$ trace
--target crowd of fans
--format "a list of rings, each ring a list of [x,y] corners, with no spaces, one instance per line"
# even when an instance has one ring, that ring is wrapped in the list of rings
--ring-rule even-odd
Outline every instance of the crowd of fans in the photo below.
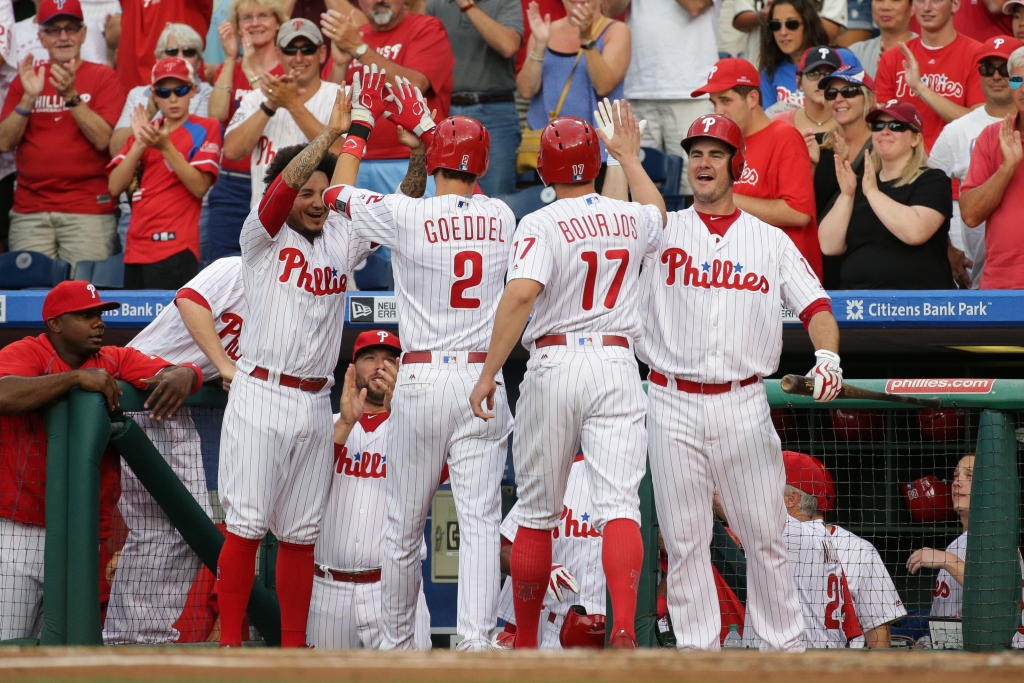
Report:
[[[375,65],[420,87],[438,118],[457,113],[477,118],[489,129],[492,144],[490,168],[480,181],[482,192],[503,197],[529,181],[536,132],[558,115],[591,119],[600,99],[628,99],[647,124],[643,145],[683,157],[679,142],[694,119],[713,111],[736,121],[745,136],[747,165],[735,188],[739,207],[789,234],[828,289],[1024,288],[1024,202],[1020,118],[1024,110],[1024,0],[560,0],[300,0],[0,0],[0,249],[37,251],[72,264],[123,253],[126,288],[178,288],[214,259],[240,253],[239,234],[246,215],[263,190],[263,175],[279,148],[313,139],[327,120],[335,94],[362,65]],[[389,193],[401,184],[409,154],[394,125],[382,120],[358,177],[360,187]],[[678,192],[689,194],[685,172]]]

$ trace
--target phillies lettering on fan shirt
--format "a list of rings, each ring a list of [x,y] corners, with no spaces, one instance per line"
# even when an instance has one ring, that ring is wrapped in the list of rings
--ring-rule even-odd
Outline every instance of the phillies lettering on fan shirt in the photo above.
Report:
[[[211,311],[215,327],[227,354],[236,363],[240,357],[239,340],[244,321],[248,314],[243,284],[243,269],[241,257],[228,257],[214,261],[176,293],[174,306],[168,306],[127,345],[160,356],[172,364],[193,363],[200,367],[206,381],[220,377],[218,370],[193,340],[181,317],[177,302],[185,298]]]
[[[958,105],[969,108],[985,102],[975,55],[983,48],[980,43],[962,34],[958,34],[950,44],[940,48],[931,48],[924,45],[920,37],[916,37],[906,43],[918,62],[922,78],[933,91]],[[902,65],[904,57],[897,46],[884,52],[878,64],[875,86],[876,98],[880,104],[894,99],[914,104],[922,118],[926,152],[930,150],[945,124],[944,120],[923,101],[914,94],[906,80],[906,75]]]
[[[250,156],[251,188],[252,186],[251,207],[255,207],[263,197],[265,185],[264,178],[266,171],[279,149],[296,144],[307,144],[309,140],[287,110],[280,107],[274,117],[269,119],[257,143]],[[317,92],[303,105],[313,116],[324,125],[328,123],[338,89],[344,87],[331,82],[320,81]],[[260,104],[267,102],[267,98],[261,90],[254,90],[244,95],[225,132],[225,137],[243,122],[260,111]]]
[[[860,626],[865,633],[879,626],[890,623],[906,615],[907,611],[877,550],[871,543],[841,527],[833,525],[830,529],[834,546],[844,569]]]

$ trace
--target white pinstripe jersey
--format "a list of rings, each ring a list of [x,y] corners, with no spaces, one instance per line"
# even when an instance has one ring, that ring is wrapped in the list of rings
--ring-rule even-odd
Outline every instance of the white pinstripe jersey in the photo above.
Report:
[[[839,526],[832,526],[831,531],[833,542],[846,575],[860,625],[865,632],[896,620],[907,614],[889,573],[875,547],[868,541]]]
[[[637,309],[637,280],[641,262],[646,254],[656,250],[662,234],[662,221],[658,208],[589,194],[582,197],[559,200],[523,218],[517,229],[508,268],[508,279],[528,278],[545,286],[534,304],[532,318],[524,333],[523,344],[528,347],[543,335],[591,331],[640,338],[641,324]]]
[[[239,370],[249,373],[255,365],[299,377],[328,378],[330,383],[340,353],[348,275],[372,250],[370,243],[355,236],[347,219],[339,215],[330,215],[323,226],[322,234],[311,243],[284,223],[274,235],[261,221],[259,206],[250,212],[242,229],[240,240],[244,265],[243,278],[249,313],[241,335],[242,358],[238,361]],[[267,193],[282,192],[284,197],[294,196],[283,183],[270,186]],[[275,200],[269,197],[260,205],[266,207]]]
[[[415,199],[398,194],[351,197],[347,204],[355,231],[362,237],[392,248],[400,339],[404,350],[463,351],[486,351],[489,345],[495,312],[504,288],[505,275],[515,223],[515,216],[503,201],[481,195],[472,196],[446,195],[425,199]]]
[[[802,522],[788,515],[784,535],[788,551],[791,571],[803,611],[805,626],[803,639],[808,648],[845,647],[847,640],[846,630],[856,625],[844,623],[848,616],[844,613],[843,570],[831,536],[820,520]]]
[[[937,576],[930,612],[931,616],[950,617],[959,617],[962,609],[963,593],[962,585],[957,581],[944,569],[940,569]],[[967,533],[965,532],[959,536],[946,548],[946,552],[952,553],[962,560],[966,559],[967,539]]]
[[[769,376],[777,370],[782,344],[782,301],[798,314],[817,300],[829,297],[791,239],[782,231],[743,212],[722,237],[712,234],[693,208],[670,213],[659,251],[645,259],[640,309],[645,331],[637,347],[638,358],[660,372],[697,382],[718,383],[741,380],[754,375]]]
[[[246,301],[243,293],[242,262],[241,257],[226,257],[213,262],[180,289],[176,298],[196,299],[188,290],[197,294],[205,301],[213,316],[215,328],[228,356],[235,362],[240,356],[239,340],[244,320],[247,315]],[[202,369],[204,381],[220,378],[219,373],[214,365],[200,349],[191,336],[183,321],[176,304],[168,306],[127,345],[149,355],[156,355],[173,364],[194,363]]]
[[[267,168],[271,163],[279,149],[296,144],[304,144],[310,141],[302,131],[289,112],[281,107],[267,123],[251,154],[251,207],[255,207],[263,196],[265,187],[264,178]],[[303,106],[319,121],[325,125],[329,120],[337,92],[343,87],[331,82],[321,81],[318,90]],[[241,101],[225,132],[226,137],[233,129],[260,110],[260,105],[268,100],[259,88],[248,92]]]
[[[582,591],[577,595],[570,593],[565,602],[558,602],[545,593],[544,608],[560,616],[565,616],[572,605],[579,604],[586,608],[588,614],[605,614],[606,602],[606,586],[602,562],[603,536],[592,526],[590,490],[583,461],[579,458],[571,467],[560,521],[558,526],[553,530],[552,563],[564,566],[579,582]],[[511,510],[500,526],[500,530],[505,539],[514,540],[518,530],[514,514]]]

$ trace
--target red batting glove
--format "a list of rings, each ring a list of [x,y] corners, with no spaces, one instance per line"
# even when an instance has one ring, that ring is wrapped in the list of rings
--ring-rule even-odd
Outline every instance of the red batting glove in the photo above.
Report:
[[[389,94],[384,98],[387,104],[385,115],[391,122],[413,132],[422,139],[424,133],[433,129],[436,125],[430,114],[429,108],[420,90],[412,85],[408,79],[396,76],[394,85],[388,83],[386,87]]]
[[[375,120],[385,114],[384,89],[386,82],[386,70],[379,70],[375,64],[370,66],[363,66],[362,74],[358,71],[353,75],[352,94],[352,122],[362,122],[370,128],[374,126]]]

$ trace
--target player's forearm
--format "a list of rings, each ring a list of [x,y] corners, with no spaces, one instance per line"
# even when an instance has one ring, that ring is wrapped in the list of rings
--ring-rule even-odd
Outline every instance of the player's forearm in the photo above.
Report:
[[[982,184],[963,193],[960,197],[960,204],[961,218],[964,224],[971,228],[977,227],[988,219],[991,214],[1002,202],[1005,192],[1014,173],[1014,170],[1009,170],[1005,165],[1001,165],[993,175]]]
[[[216,330],[214,318],[211,310],[189,299],[179,298],[174,301],[183,322],[192,339],[203,353],[214,365],[223,377],[225,370],[234,365],[224,349],[219,336]]]
[[[838,354],[839,350],[840,336],[838,325],[834,315],[827,311],[820,311],[811,318],[807,329],[815,351],[826,350]]]
[[[107,151],[110,144],[113,127],[108,123],[97,113],[89,108],[88,104],[83,101],[78,106],[69,108],[82,133],[98,151]]]
[[[737,207],[763,221],[777,227],[803,227],[809,225],[812,219],[810,215],[798,211],[790,207],[784,199],[767,199],[745,196],[738,193],[734,195],[734,200]]]
[[[52,400],[66,393],[72,388],[78,386],[78,371],[72,371],[39,377],[26,377],[8,376],[0,378],[0,415],[13,415],[36,410]]]
[[[665,201],[659,190],[647,174],[638,158],[634,157],[620,160],[621,167],[625,175],[633,201],[646,205],[655,206],[660,211],[663,227],[667,221],[667,213]]]
[[[609,164],[606,169],[605,180],[602,188],[601,195],[608,198],[624,201],[629,201],[629,185],[624,172],[620,165],[613,165]]]
[[[244,158],[252,152],[270,119],[262,110],[259,110],[236,127],[227,132],[224,138],[223,156],[230,160],[239,160]]]
[[[500,23],[488,15],[476,5],[465,12],[465,14],[489,47],[506,59],[513,57],[521,45],[522,37],[519,32]]]
[[[541,291],[542,285],[532,280],[522,279],[514,279],[508,283],[497,308],[491,340],[481,377],[493,379],[501,369],[520,338],[525,328],[536,297]]]
[[[396,63],[381,56],[374,48],[370,47],[359,60],[360,63],[367,66],[376,64],[378,68],[386,70],[388,81],[393,82],[395,76],[401,76],[409,80],[412,85],[419,88],[425,97],[431,86],[430,81],[423,73]]]
[[[21,142],[28,123],[29,117],[21,115],[16,111],[12,111],[8,116],[0,122],[0,152],[8,152],[15,148]],[[31,103],[27,109],[31,110]],[[18,106],[24,107],[24,103]]]
[[[849,224],[852,217],[853,203],[853,197],[841,194],[836,200],[833,206],[819,224],[818,231],[819,244],[824,255],[836,256],[845,252],[847,248],[846,239]]]
[[[427,175],[425,162],[426,148],[422,147],[411,152],[408,165],[407,172],[400,186],[400,192],[406,196],[413,198],[421,198],[425,192],[427,180]]]
[[[342,135],[327,126],[323,126],[320,132],[286,167],[282,172],[282,181],[293,189],[300,190],[313,174],[331,146]]]
[[[108,180],[108,189],[112,196],[117,196],[124,192],[128,189],[135,174],[143,152],[146,147],[137,140],[123,160],[112,170]]]

